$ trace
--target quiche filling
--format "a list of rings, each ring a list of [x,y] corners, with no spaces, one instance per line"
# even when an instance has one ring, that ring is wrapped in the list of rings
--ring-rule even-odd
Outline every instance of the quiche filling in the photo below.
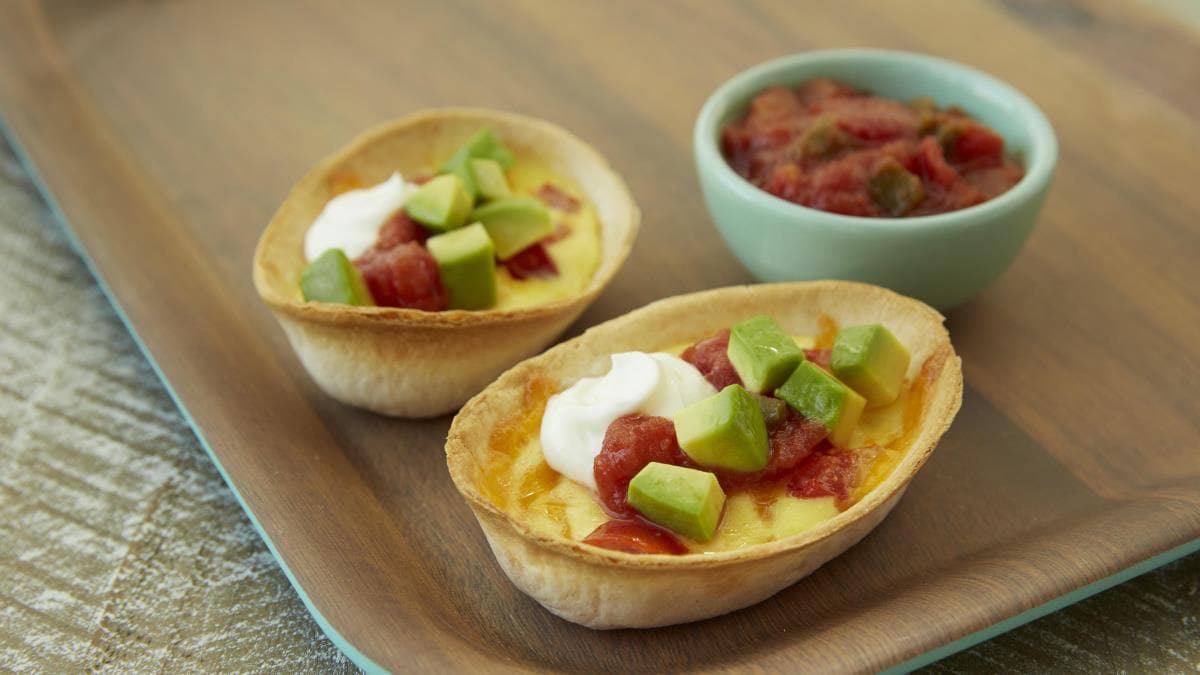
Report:
[[[519,161],[486,129],[482,129],[442,165],[428,168],[423,178],[407,183],[398,172],[378,185],[364,186],[358,176],[345,172],[334,175],[329,186],[334,195],[307,231],[304,249],[309,264],[300,275],[298,290],[303,300],[410,308],[430,311],[451,310],[515,309],[572,297],[584,289],[600,263],[599,223],[594,209],[578,188],[532,160]]]
[[[558,392],[544,378],[527,382],[523,412],[494,430],[478,488],[487,499],[538,533],[630,553],[679,554],[728,551],[790,537],[837,515],[859,501],[890,475],[912,442],[923,411],[925,394],[939,368],[933,357],[910,373],[908,352],[886,327],[877,324],[840,329],[824,317],[820,336],[790,336],[769,317],[759,315],[691,345],[679,345],[654,353],[614,353],[609,371],[599,378],[585,378]]]

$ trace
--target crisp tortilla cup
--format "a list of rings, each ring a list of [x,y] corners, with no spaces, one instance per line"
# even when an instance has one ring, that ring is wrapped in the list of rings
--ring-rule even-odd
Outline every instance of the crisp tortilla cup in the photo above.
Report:
[[[950,342],[940,314],[920,302],[874,286],[848,282],[824,281],[725,288],[666,299],[605,323],[512,368],[464,406],[451,425],[446,445],[447,461],[452,478],[474,512],[499,563],[514,584],[559,617],[593,628],[654,627],[709,618],[759,602],[793,583],[862,539],[889,513],[950,424],[962,401],[961,363]],[[930,365],[918,430],[893,473],[851,508],[811,529],[785,539],[727,552],[699,555],[636,555],[597,548],[561,537],[538,533],[482,496],[477,481],[488,471],[489,437],[495,429],[522,414],[528,385],[538,379],[548,381],[550,391],[560,391],[580,378],[604,374],[611,353],[630,350],[653,351],[698,340],[755,314],[770,314],[792,334],[819,334],[818,315],[826,314],[842,326],[881,322],[892,330],[913,355],[908,377],[915,377],[928,359]]]
[[[419,112],[371,129],[311,170],[294,187],[261,236],[254,258],[254,284],[261,298],[272,310],[305,368],[320,387],[337,400],[384,414],[405,417],[427,417],[451,412],[512,364],[541,350],[558,335],[596,298],[625,260],[636,236],[641,215],[624,183],[597,151],[565,130],[538,119],[489,110],[449,108]],[[297,284],[304,265],[303,244],[306,230],[330,199],[339,180],[352,175],[366,184],[381,182],[397,170],[407,177],[436,166],[482,127],[490,127],[519,159],[535,161],[577,185],[595,208],[600,224],[602,253],[598,269],[583,292],[567,299],[521,309],[435,312],[387,307],[364,307],[303,301]]]

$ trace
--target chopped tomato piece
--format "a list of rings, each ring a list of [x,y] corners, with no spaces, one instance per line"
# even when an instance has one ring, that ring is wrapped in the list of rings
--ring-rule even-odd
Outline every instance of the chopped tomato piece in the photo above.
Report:
[[[545,246],[540,242],[527,247],[510,258],[503,263],[514,279],[523,280],[530,278],[550,278],[558,275],[558,270],[553,260],[550,256]]]
[[[963,163],[974,162],[982,160],[990,164],[1002,162],[1004,142],[1000,136],[988,128],[974,123],[969,123],[964,125],[954,141],[951,153],[954,161]]]
[[[638,554],[664,554],[677,555],[687,553],[687,548],[675,535],[666,529],[637,520],[614,519],[606,522],[598,527],[584,539],[583,543],[612,550]]]
[[[673,422],[665,418],[632,413],[618,418],[611,423],[606,432],[601,451],[594,460],[594,473],[600,501],[610,513],[620,516],[635,516],[637,511],[627,503],[628,484],[636,474],[649,463],[656,462],[684,466],[691,464],[677,443]]]
[[[829,372],[830,366],[832,349],[803,349],[806,360],[807,360]]]
[[[684,351],[680,358],[696,367],[709,382],[719,390],[731,384],[741,384],[741,380],[728,357],[727,352],[730,335],[730,330],[726,329],[714,336],[698,342]]]
[[[407,242],[414,241],[424,244],[429,236],[429,231],[411,219],[402,209],[388,219],[381,228],[373,247],[380,250],[386,250]]]
[[[536,195],[539,199],[552,208],[571,213],[577,212],[581,205],[579,200],[560,189],[551,183],[547,182],[540,186]]]
[[[441,281],[435,259],[422,245],[414,240],[383,250],[373,248],[355,261],[377,305],[437,311],[448,308],[448,294]]]
[[[858,457],[854,451],[841,451],[826,445],[820,449],[809,454],[795,469],[789,477],[788,490],[793,496],[804,498],[835,497],[841,502],[848,500],[858,478],[859,472]]]

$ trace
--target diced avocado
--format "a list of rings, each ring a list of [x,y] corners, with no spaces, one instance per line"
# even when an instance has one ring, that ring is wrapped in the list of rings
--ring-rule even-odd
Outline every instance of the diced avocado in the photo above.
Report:
[[[715,533],[726,498],[716,476],[712,473],[690,468],[655,462],[650,462],[630,481],[627,494],[629,504],[647,519],[676,533],[701,542],[708,542]]]
[[[374,305],[373,299],[360,273],[353,265],[341,249],[328,249],[306,266],[301,273],[300,286],[303,298],[307,301],[316,301],[354,305]]]
[[[674,425],[678,442],[685,453],[695,462],[705,467],[720,468],[743,472],[759,471],[767,465],[769,452],[767,431],[761,408],[755,396],[739,385],[733,383],[714,395],[699,401],[674,413]]]
[[[471,158],[466,152],[461,151],[441,166],[441,173],[458,176],[462,183],[473,204],[479,195],[479,187],[470,164]]]
[[[768,393],[779,387],[804,358],[804,354],[791,337],[769,316],[759,315],[736,324],[732,327],[727,352],[730,361],[747,389],[755,393]]]
[[[497,161],[490,159],[479,159],[471,158],[469,163],[477,189],[478,197],[488,200],[493,200],[511,197],[511,192],[502,167]]]
[[[515,160],[513,153],[504,146],[495,136],[490,128],[483,128],[472,135],[464,145],[460,147],[453,157],[443,165],[440,170],[444,173],[448,173],[452,171],[450,167],[456,160],[460,162],[468,158],[481,158],[495,160],[506,170],[512,167]]]
[[[910,354],[891,331],[879,323],[845,328],[837,334],[832,351],[831,369],[837,377],[864,397],[870,406],[890,404],[899,395],[910,361]]]
[[[872,199],[886,215],[895,217],[904,215],[921,204],[926,197],[920,177],[904,169],[894,158],[886,158],[876,167],[875,172],[869,183],[869,189]]]
[[[472,206],[472,200],[459,177],[452,173],[435,177],[417,189],[405,203],[405,211],[414,220],[432,229],[446,231],[457,228],[464,224]]]
[[[426,247],[437,262],[439,274],[449,293],[451,309],[486,309],[495,303],[496,285],[494,246],[486,231],[480,223],[474,224],[429,238],[426,243]]]
[[[470,220],[482,223],[495,245],[497,258],[505,260],[552,233],[553,229],[549,211],[540,201],[530,198],[508,198],[493,201],[478,207],[470,213]]]
[[[776,395],[799,413],[824,425],[829,434],[830,441],[837,447],[847,448],[852,433],[866,402],[862,396],[815,364],[806,361],[801,363],[782,386],[776,391]]]

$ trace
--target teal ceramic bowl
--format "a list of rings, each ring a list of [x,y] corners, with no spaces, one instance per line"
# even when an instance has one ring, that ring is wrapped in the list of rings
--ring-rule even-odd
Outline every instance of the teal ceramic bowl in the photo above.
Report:
[[[1045,199],[1057,161],[1057,140],[1048,120],[1034,103],[1010,86],[978,70],[927,55],[894,51],[853,49],[800,53],[761,64],[742,72],[720,86],[703,105],[694,129],[694,153],[701,189],[715,225],[735,255],[757,279],[764,282],[821,279],[846,279],[879,284],[944,310],[960,304],[987,286],[1012,263],[1032,230]],[[1007,152],[1015,156],[1025,169],[1025,176],[1010,190],[982,204],[949,213],[896,219],[844,216],[801,206],[767,193],[738,175],[728,164],[720,149],[720,133],[725,124],[742,116],[750,100],[768,85],[793,85],[820,76],[835,78],[884,97],[906,100],[929,95],[941,106],[957,105],[1004,136]]]

